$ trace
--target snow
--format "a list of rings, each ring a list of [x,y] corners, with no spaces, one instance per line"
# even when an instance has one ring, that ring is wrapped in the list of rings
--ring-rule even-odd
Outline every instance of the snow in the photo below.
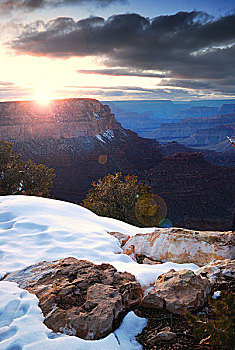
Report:
[[[105,143],[105,142],[100,134],[96,135],[96,139],[97,137],[101,142]]]
[[[139,265],[128,256],[123,253],[116,238],[108,234],[107,232],[116,231],[131,235],[152,231],[152,228],[141,229],[111,218],[100,217],[88,210],[77,205],[56,200],[29,196],[0,196],[0,278],[9,272],[21,269],[40,261],[47,260],[54,260],[72,256],[79,259],[86,259],[98,264],[105,262],[112,264],[117,270],[131,272],[143,286],[148,287],[156,280],[159,275],[172,269],[179,270],[185,268],[196,270],[198,266],[191,264],[177,264],[169,262],[157,265]],[[16,283],[0,281],[0,349],[12,350],[31,349],[89,349],[93,350],[102,347],[102,350],[109,349],[141,349],[140,345],[135,341],[135,337],[145,325],[146,320],[138,318],[134,313],[129,313],[124,320],[120,328],[102,340],[96,341],[87,341],[71,336],[62,335],[57,336],[44,325],[41,311],[38,307],[38,299],[24,290],[17,287]]]
[[[212,297],[214,299],[216,299],[220,297],[221,293],[221,291],[215,291]]]
[[[43,316],[41,310],[38,306],[38,300],[36,296],[25,291],[19,288],[16,283],[1,281],[0,298],[0,350],[34,350],[38,349],[43,350],[57,350],[61,349],[72,350],[98,350],[102,348],[102,350],[140,350],[141,347],[134,338],[145,327],[147,320],[138,317],[131,311],[124,319],[122,325],[112,334],[103,339],[96,341],[92,341],[84,340],[74,336],[70,336],[59,333],[55,334],[43,324]]]
[[[114,135],[113,130],[109,129],[107,130],[101,134],[96,135],[96,136],[101,142],[105,143],[107,142],[103,139],[105,138],[111,141],[114,139]]]
[[[114,134],[113,130],[109,129],[107,130],[103,133],[102,132],[102,136],[103,136],[109,139],[110,140],[112,140],[114,138]]]

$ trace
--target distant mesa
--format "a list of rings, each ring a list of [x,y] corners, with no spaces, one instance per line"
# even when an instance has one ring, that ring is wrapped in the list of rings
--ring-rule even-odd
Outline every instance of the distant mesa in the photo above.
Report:
[[[7,102],[0,103],[0,116],[1,120],[0,139],[23,139],[40,138],[48,137],[58,139],[62,137],[69,138],[83,136],[93,136],[101,133],[107,130],[117,127],[117,123],[108,106],[102,104],[98,101],[93,99],[64,99],[62,100],[51,100],[48,105],[42,105],[34,101],[29,101]]]

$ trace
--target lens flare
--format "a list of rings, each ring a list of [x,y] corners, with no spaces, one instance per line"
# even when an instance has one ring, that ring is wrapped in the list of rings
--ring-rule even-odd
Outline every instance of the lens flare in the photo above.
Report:
[[[145,195],[139,196],[135,205],[135,215],[137,219],[142,225],[151,227],[159,225],[166,216],[167,212],[167,206],[164,200],[159,196],[155,194],[151,195]]]

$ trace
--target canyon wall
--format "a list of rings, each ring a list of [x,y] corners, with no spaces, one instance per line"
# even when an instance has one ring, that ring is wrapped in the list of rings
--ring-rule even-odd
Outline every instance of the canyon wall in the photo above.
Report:
[[[42,138],[51,137],[56,139],[65,138],[70,138],[84,136],[93,136],[104,132],[109,129],[113,129],[117,127],[117,122],[107,105],[102,105],[99,101],[91,99],[66,99],[64,100],[53,100],[47,105],[41,105],[34,101],[28,101],[8,102],[0,103],[0,116],[1,122],[0,135],[0,139],[4,139],[13,140],[17,139],[28,140],[34,138]]]

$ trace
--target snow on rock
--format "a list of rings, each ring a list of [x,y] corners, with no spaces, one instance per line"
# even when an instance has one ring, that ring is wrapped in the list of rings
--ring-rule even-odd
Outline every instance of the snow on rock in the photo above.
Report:
[[[100,140],[101,142],[105,143],[105,140],[103,140],[102,135],[98,134],[97,136],[96,134],[96,138]]]
[[[202,266],[215,260],[230,259],[235,259],[235,250],[234,246],[235,240],[235,234],[230,232],[197,231],[180,228],[158,228],[154,230],[152,229],[147,233],[141,233],[134,236],[128,232],[125,245],[123,247],[124,252],[128,255],[144,255],[151,259],[163,262],[168,260],[178,263],[189,262],[193,262],[200,266]],[[118,231],[109,234],[111,234],[120,240]],[[122,242],[126,238],[123,236],[122,235]],[[129,239],[128,236],[132,236]]]
[[[204,266],[198,269],[195,273],[198,274],[206,275],[212,285],[218,284],[219,285],[225,285],[228,283],[228,279],[234,279],[235,277],[235,260],[231,260],[227,259],[225,260],[218,260]]]
[[[109,129],[107,130],[106,131],[102,133],[102,137],[103,136],[109,139],[110,140],[112,140],[114,138],[114,134],[113,130]]]
[[[134,312],[130,312],[124,319],[122,325],[113,333],[103,339],[95,341],[86,341],[77,337],[54,333],[43,324],[43,317],[41,309],[38,306],[38,300],[35,295],[19,288],[16,283],[1,281],[0,284],[0,349],[3,350],[34,350],[38,349],[43,350],[57,350],[61,349],[72,350],[78,349],[85,350],[140,350],[141,346],[136,342],[135,337],[145,326],[147,322],[146,319],[137,317]]]
[[[142,285],[147,287],[155,282],[159,275],[173,269],[177,270],[186,269],[195,270],[199,267],[194,264],[177,264],[169,262],[157,265],[139,265],[128,256],[124,254],[116,238],[108,234],[108,232],[120,232],[131,235],[150,232],[149,228],[141,229],[111,218],[100,217],[88,210],[77,205],[56,200],[30,196],[0,196],[0,279],[7,273],[21,269],[44,260],[55,260],[70,257],[87,260],[97,264],[110,263],[119,271],[132,273]],[[55,349],[98,349],[128,349],[132,350],[141,348],[139,344],[135,342],[134,337],[145,325],[146,320],[137,318],[133,313],[127,315],[119,329],[105,338],[96,342],[87,341],[71,336],[63,336],[55,337],[55,333],[50,332],[43,323],[43,317],[37,305],[38,301],[36,297],[17,287],[15,283],[11,282],[0,281],[0,350],[7,350],[11,348],[16,350]],[[121,340],[119,345],[117,341],[118,336]]]
[[[120,273],[110,264],[95,265],[88,261],[71,258],[67,258],[55,261],[38,263],[27,268],[7,275],[4,280],[17,283],[19,287],[24,288],[38,297],[43,314],[45,317],[45,324],[55,332],[61,331],[66,334],[75,335],[81,338],[89,340],[100,339],[111,333],[116,327],[116,325],[131,308],[141,303],[143,293],[140,284],[136,281],[134,276],[128,273]]]
[[[107,233],[115,230],[127,234],[129,231],[133,235],[140,233],[150,232],[149,228],[141,229],[114,219],[98,216],[87,209],[74,204],[68,203],[62,201],[30,196],[0,196],[0,238],[1,246],[0,257],[1,261],[0,268],[0,276],[2,277],[7,273],[21,269],[44,260],[55,260],[68,257],[72,257],[80,259],[88,260],[96,264],[100,264],[104,262],[112,264],[118,270],[122,272],[126,271],[134,274],[139,282],[143,285],[153,283],[160,274],[166,272],[173,267],[176,270],[187,268],[194,270],[198,268],[195,264],[176,264],[168,262],[157,266],[144,265],[140,265],[135,262],[128,256],[124,254],[117,239]]]

